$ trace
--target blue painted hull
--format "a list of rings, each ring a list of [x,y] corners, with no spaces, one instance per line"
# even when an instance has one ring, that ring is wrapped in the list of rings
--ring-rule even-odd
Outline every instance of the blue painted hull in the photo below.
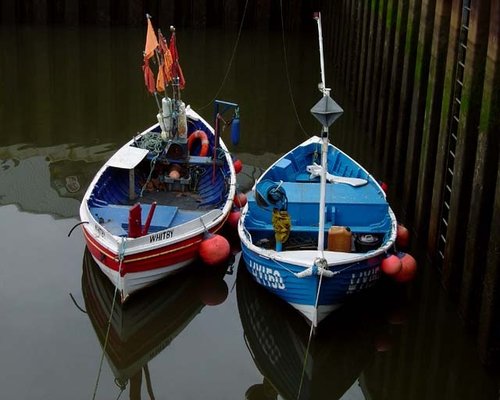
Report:
[[[381,261],[394,244],[397,222],[378,183],[358,164],[344,153],[330,145],[328,155],[331,167],[327,172],[345,180],[349,183],[331,183],[327,185],[326,195],[324,243],[318,247],[319,189],[317,180],[304,173],[313,160],[320,138],[312,138],[295,148],[273,164],[257,181],[252,192],[248,194],[248,203],[243,210],[238,229],[242,245],[243,257],[248,271],[259,284],[297,309],[315,326],[330,313],[354,295],[375,285],[379,278]],[[272,210],[267,209],[259,199],[262,182],[278,185],[285,195],[287,210],[291,223],[290,235],[282,248],[276,244],[275,231],[272,220]],[[349,227],[354,238],[370,235],[378,240],[378,245],[366,249],[353,246],[348,251],[328,250],[328,229],[334,226]],[[364,184],[358,186],[350,185],[350,179],[354,182],[358,179],[365,180]],[[299,242],[293,246],[288,242]]]

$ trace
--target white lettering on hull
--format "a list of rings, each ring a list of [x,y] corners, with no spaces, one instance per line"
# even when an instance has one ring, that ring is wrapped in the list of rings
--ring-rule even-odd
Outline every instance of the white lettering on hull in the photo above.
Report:
[[[261,285],[269,287],[275,289],[285,289],[285,285],[282,277],[279,271],[273,269],[259,264],[252,260],[251,260],[249,265],[253,276]]]
[[[380,274],[379,266],[365,271],[355,272],[351,274],[350,284],[348,288],[347,293],[348,294],[354,293],[364,289],[372,287],[376,282],[379,278]]]

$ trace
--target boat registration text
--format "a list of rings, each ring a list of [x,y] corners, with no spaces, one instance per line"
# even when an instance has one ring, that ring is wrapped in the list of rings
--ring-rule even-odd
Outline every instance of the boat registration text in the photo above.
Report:
[[[257,281],[262,285],[275,289],[285,289],[285,285],[282,277],[279,271],[273,269],[259,264],[251,260],[249,264],[252,274]]]

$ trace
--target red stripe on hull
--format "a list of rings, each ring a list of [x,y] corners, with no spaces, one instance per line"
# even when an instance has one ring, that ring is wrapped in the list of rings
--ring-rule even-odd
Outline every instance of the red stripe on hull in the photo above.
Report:
[[[148,271],[156,269],[175,265],[184,261],[192,260],[198,257],[198,252],[199,246],[205,235],[201,234],[196,236],[174,244],[147,251],[136,253],[129,255],[125,255],[121,267],[121,275],[123,276],[127,273]],[[83,226],[84,235],[88,248],[91,254],[108,268],[115,271],[119,271],[120,265],[118,258],[118,254],[103,247]],[[213,228],[212,231],[216,231],[223,225],[221,224]]]

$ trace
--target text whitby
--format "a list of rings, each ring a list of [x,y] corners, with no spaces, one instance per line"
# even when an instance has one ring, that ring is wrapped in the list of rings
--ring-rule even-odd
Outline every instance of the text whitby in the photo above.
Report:
[[[159,232],[151,235],[150,236],[150,243],[164,240],[172,238],[173,234],[174,233],[170,230],[166,231]]]
[[[253,261],[250,261],[250,266],[252,274],[259,283],[265,286],[276,289],[285,289],[285,285],[279,271],[263,266]]]

